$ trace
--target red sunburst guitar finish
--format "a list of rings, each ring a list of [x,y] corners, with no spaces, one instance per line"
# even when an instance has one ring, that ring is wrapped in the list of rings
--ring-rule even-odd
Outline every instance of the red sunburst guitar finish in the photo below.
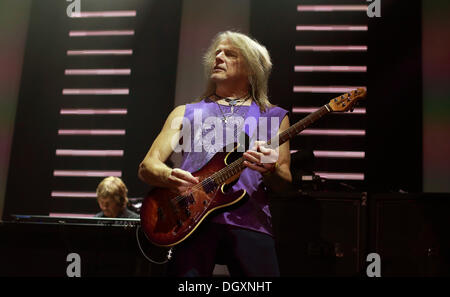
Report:
[[[200,182],[198,188],[192,189],[190,195],[181,196],[174,193],[165,188],[157,188],[151,191],[145,199],[141,209],[141,225],[148,238],[155,244],[161,246],[170,246],[175,245],[183,240],[192,233],[206,216],[214,210],[236,203],[246,195],[245,189],[227,195],[225,185],[234,181],[239,177],[239,174],[232,176],[220,186],[210,177],[227,167],[227,156],[231,157],[234,153],[230,153],[220,152],[215,155],[203,168],[196,172],[192,173],[193,176],[198,177]]]
[[[156,188],[150,192],[143,202],[140,212],[141,226],[148,239],[155,245],[169,247],[180,243],[192,234],[206,217],[215,210],[235,204],[247,194],[244,190],[227,193],[227,187],[239,178],[240,174],[245,167],[241,153],[237,152],[239,146],[235,144],[233,152],[218,152],[203,168],[191,174],[199,179],[200,183],[192,188],[184,195],[178,195],[165,188]],[[366,90],[361,88],[332,99],[330,102],[293,125],[278,135],[279,141],[267,140],[267,147],[275,148],[272,143],[280,145],[296,135],[324,115],[331,112],[353,110],[356,101],[366,96]]]

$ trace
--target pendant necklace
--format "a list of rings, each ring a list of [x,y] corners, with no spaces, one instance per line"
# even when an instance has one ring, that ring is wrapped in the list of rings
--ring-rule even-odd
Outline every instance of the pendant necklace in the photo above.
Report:
[[[249,93],[246,97],[242,98],[232,98],[234,99],[222,97],[217,95],[218,94],[213,94],[217,97],[224,100],[225,101],[231,106],[231,114],[227,117],[222,110],[219,103],[216,102],[222,114],[223,119],[221,120],[225,123],[227,123],[229,117],[233,116],[234,112],[234,107],[239,103],[241,103],[237,106],[236,111],[250,98],[250,97]]]

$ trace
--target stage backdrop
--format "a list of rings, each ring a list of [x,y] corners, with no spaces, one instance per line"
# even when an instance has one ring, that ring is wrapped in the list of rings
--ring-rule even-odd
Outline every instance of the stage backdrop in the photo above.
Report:
[[[450,52],[450,2],[443,0],[437,0],[433,1],[423,1],[423,38],[422,42],[423,48],[423,116],[424,120],[423,125],[423,132],[424,138],[423,145],[424,179],[424,192],[450,192],[450,160],[449,156],[450,148],[450,87],[449,83],[450,79],[450,57],[448,53]]]
[[[386,42],[389,35],[413,37],[421,34],[421,28],[403,25],[404,21],[423,18],[423,39],[418,41],[423,47],[423,102],[414,95],[413,116],[409,113],[408,121],[394,119],[392,110],[388,112],[390,119],[368,108],[367,117],[374,123],[381,119],[387,120],[382,128],[391,134],[378,144],[374,138],[372,156],[380,156],[368,165],[366,152],[363,140],[354,150],[359,157],[346,162],[341,159],[319,159],[318,163],[338,167],[342,162],[350,169],[375,168],[375,191],[383,182],[383,170],[388,172],[387,190],[403,189],[412,191],[423,188],[426,192],[450,192],[450,165],[446,156],[449,149],[447,140],[450,130],[448,99],[450,93],[447,82],[450,75],[448,56],[450,45],[445,30],[450,10],[447,1],[425,1],[422,8],[410,1],[407,7],[382,0],[382,18],[370,21],[361,13],[298,11],[298,5],[332,5],[335,1],[276,1],[272,8],[270,1],[246,1],[236,10],[237,1],[230,1],[230,6],[215,6],[203,0],[161,2],[157,1],[82,1],[82,11],[117,10],[137,12],[135,16],[84,18],[68,18],[65,11],[69,2],[62,1],[0,0],[0,113],[0,213],[4,203],[8,168],[10,168],[8,197],[10,210],[49,212],[51,207],[58,212],[84,210],[87,204],[91,212],[96,208],[92,193],[101,177],[69,177],[65,171],[88,170],[101,170],[105,173],[120,174],[130,186],[131,196],[140,197],[147,189],[136,177],[137,166],[170,110],[176,105],[187,102],[203,88],[200,65],[201,53],[215,32],[226,29],[236,29],[253,35],[268,46],[273,55],[275,64],[271,86],[271,95],[284,92],[287,98],[273,97],[274,102],[291,109],[294,117],[302,117],[301,108],[294,111],[292,102],[306,96],[293,92],[293,76],[299,83],[314,84],[313,78],[324,73],[308,72],[320,61],[278,59],[285,49],[291,52],[286,57],[290,59],[296,54],[295,45],[300,42],[310,46],[317,42],[339,44],[341,33],[319,32],[319,40],[305,26],[327,24],[343,25],[368,23],[369,40],[376,46],[367,50],[373,65],[387,63],[376,49],[404,51],[406,57],[417,45]],[[62,134],[70,130],[116,130],[117,135],[88,136],[84,139],[100,139],[95,146],[80,141],[81,136]],[[126,50],[136,46],[131,56],[125,50],[106,57],[68,50],[107,49]],[[76,69],[108,69],[121,69],[113,75],[81,75]],[[111,151],[107,157],[66,156],[71,153],[80,154],[79,150],[94,150]],[[369,90],[373,110],[382,111],[386,96],[376,97],[376,90]],[[80,32],[69,35],[69,31],[85,31],[120,30],[111,36],[83,36]],[[117,89],[115,94],[74,95],[82,89]],[[394,83],[411,74],[406,68],[400,68]],[[108,107],[110,114],[91,114],[85,109],[99,109],[104,112]],[[411,102],[399,102],[394,98],[396,112]],[[351,115],[347,123],[366,124],[355,119],[362,115]],[[86,158],[96,161],[97,167],[84,167]],[[393,152],[401,156],[398,164],[393,157],[381,158]],[[418,85],[400,86],[407,92],[418,89]],[[286,48],[283,40],[292,35],[296,36]],[[68,193],[91,196],[60,198]],[[355,58],[348,61],[358,66],[365,61]],[[354,1],[346,3],[353,5],[367,5],[366,1]],[[287,31],[272,34],[287,24],[291,24]],[[390,94],[391,87],[385,87],[378,94]],[[423,103],[423,166],[421,116]],[[370,22],[384,25],[373,31]],[[373,79],[389,74],[388,67]],[[286,69],[288,81],[281,75],[280,69]],[[310,144],[326,142],[326,136]],[[330,59],[323,67],[340,61]],[[348,144],[335,143],[348,151]],[[217,28],[212,28],[217,10]],[[396,16],[402,11],[402,23]],[[13,130],[18,141],[12,142]],[[24,109],[24,99],[31,105]],[[322,100],[329,97],[322,95],[316,97]],[[366,33],[356,31],[356,37]],[[351,77],[353,73],[346,73],[343,77]],[[140,85],[143,91],[135,92]],[[311,101],[315,94],[308,94]],[[45,186],[45,191],[36,190]]]
[[[67,15],[68,2],[56,0],[32,1],[20,88],[18,97],[7,187],[5,209],[6,214],[52,214],[67,213],[92,214],[98,211],[95,199],[95,189],[103,177],[111,175],[121,177],[128,186],[130,197],[143,194],[149,188],[137,178],[138,166],[174,104],[181,7],[181,1],[109,0],[81,1],[82,7],[80,14]]]
[[[1,0],[0,3],[0,217],[2,216],[3,210],[10,153],[14,127],[14,122],[21,77],[24,52],[29,21],[29,17],[31,5],[31,0],[16,1],[14,0]]]

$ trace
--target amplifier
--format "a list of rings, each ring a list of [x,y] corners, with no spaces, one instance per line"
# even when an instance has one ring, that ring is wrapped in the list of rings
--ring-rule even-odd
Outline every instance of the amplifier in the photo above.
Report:
[[[366,193],[316,192],[294,192],[279,194],[272,194],[270,206],[281,276],[352,276],[361,274],[365,254],[366,218]]]

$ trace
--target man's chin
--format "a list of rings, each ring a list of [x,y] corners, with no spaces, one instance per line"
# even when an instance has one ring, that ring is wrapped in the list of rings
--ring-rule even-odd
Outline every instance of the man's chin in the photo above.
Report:
[[[211,80],[215,82],[217,81],[221,81],[225,79],[225,77],[223,73],[219,72],[215,73],[213,73],[210,77]]]

